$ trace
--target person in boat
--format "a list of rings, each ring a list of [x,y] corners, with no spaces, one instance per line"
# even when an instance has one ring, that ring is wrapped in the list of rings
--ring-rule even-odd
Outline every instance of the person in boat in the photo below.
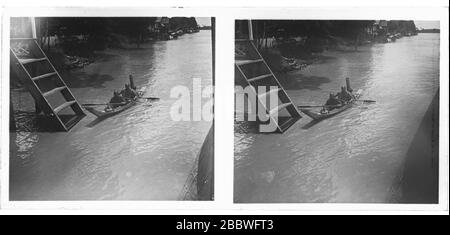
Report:
[[[129,100],[133,100],[137,97],[137,93],[133,88],[132,90],[129,84],[125,84],[125,89],[121,91],[121,95],[126,99]]]
[[[331,106],[340,105],[342,104],[342,101],[339,99],[338,99],[337,95],[335,95],[332,93],[330,93],[329,98],[326,103],[325,105],[327,106]]]
[[[343,87],[342,85],[341,90],[338,94],[338,98],[346,102],[347,102],[354,98],[352,94],[351,94],[344,85]]]
[[[130,87],[131,89],[136,91],[137,89],[136,85],[135,87],[133,76],[131,74],[129,75]]]
[[[343,104],[342,100],[340,100],[337,96],[332,93],[330,93],[329,97],[325,104],[325,105],[321,111],[323,113],[328,113],[326,112],[330,111]]]
[[[125,99],[119,92],[115,91],[114,90],[113,96],[110,100],[106,108],[105,107],[105,111],[107,111],[123,105],[127,102],[126,101]]]

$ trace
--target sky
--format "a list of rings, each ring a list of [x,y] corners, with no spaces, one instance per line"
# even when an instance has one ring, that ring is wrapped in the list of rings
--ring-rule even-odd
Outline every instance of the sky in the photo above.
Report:
[[[204,26],[210,26],[211,24],[211,18],[209,17],[196,17],[196,20],[199,25]]]
[[[417,28],[431,29],[435,28],[439,29],[440,27],[440,22],[438,21],[414,21],[415,24]]]

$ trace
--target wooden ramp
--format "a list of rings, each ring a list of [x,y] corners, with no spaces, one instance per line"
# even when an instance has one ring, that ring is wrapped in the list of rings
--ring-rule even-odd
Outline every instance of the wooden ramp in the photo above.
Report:
[[[39,45],[35,38],[12,38],[10,49],[10,62],[11,72],[15,73],[16,75],[33,97],[39,110],[44,112],[50,118],[54,120],[55,125],[58,130],[67,131],[77,124],[85,115],[82,108],[73,95],[63,80]]]
[[[275,132],[280,132],[282,133],[286,131],[301,118],[296,106],[293,103],[282,86],[257,49],[252,40],[248,39],[235,39],[235,74],[242,76],[247,83],[247,85],[253,87],[254,92],[260,107],[263,107],[271,122],[276,124],[276,128]],[[274,106],[270,104],[270,96],[278,96],[278,105]],[[260,90],[263,86],[264,93],[258,92],[258,87]]]

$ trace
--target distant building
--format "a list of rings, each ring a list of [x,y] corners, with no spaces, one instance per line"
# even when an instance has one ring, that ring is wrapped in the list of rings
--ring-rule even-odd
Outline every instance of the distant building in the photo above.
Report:
[[[160,32],[167,29],[169,25],[169,18],[167,17],[157,17],[153,24],[150,24],[149,28],[148,28],[150,32]]]
[[[373,25],[369,32],[373,37],[376,37],[382,35],[386,35],[388,31],[388,21],[384,20],[376,20]]]
[[[165,40],[169,39],[169,18],[167,17],[157,17],[153,24],[150,24],[148,28],[149,32],[153,35],[158,39],[161,40]]]

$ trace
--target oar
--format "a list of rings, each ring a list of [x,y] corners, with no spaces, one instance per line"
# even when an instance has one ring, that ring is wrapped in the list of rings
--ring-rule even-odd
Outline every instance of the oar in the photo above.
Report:
[[[307,108],[322,107],[332,107],[343,106],[341,105],[300,105],[296,107],[301,108]]]
[[[296,107],[301,108],[306,108],[323,107],[333,107],[342,106],[340,105],[300,105]],[[358,102],[369,103],[374,103],[377,101],[373,100],[357,100]]]
[[[119,105],[126,104],[126,102],[121,102],[123,103],[95,103],[81,104],[84,106],[88,106],[103,105]]]
[[[301,108],[309,108],[320,107],[324,107],[324,105],[300,105],[296,107]]]
[[[141,97],[141,99],[155,100],[159,100],[161,98],[157,97]]]
[[[356,100],[359,101],[366,103],[374,103],[377,101],[373,100]]]

